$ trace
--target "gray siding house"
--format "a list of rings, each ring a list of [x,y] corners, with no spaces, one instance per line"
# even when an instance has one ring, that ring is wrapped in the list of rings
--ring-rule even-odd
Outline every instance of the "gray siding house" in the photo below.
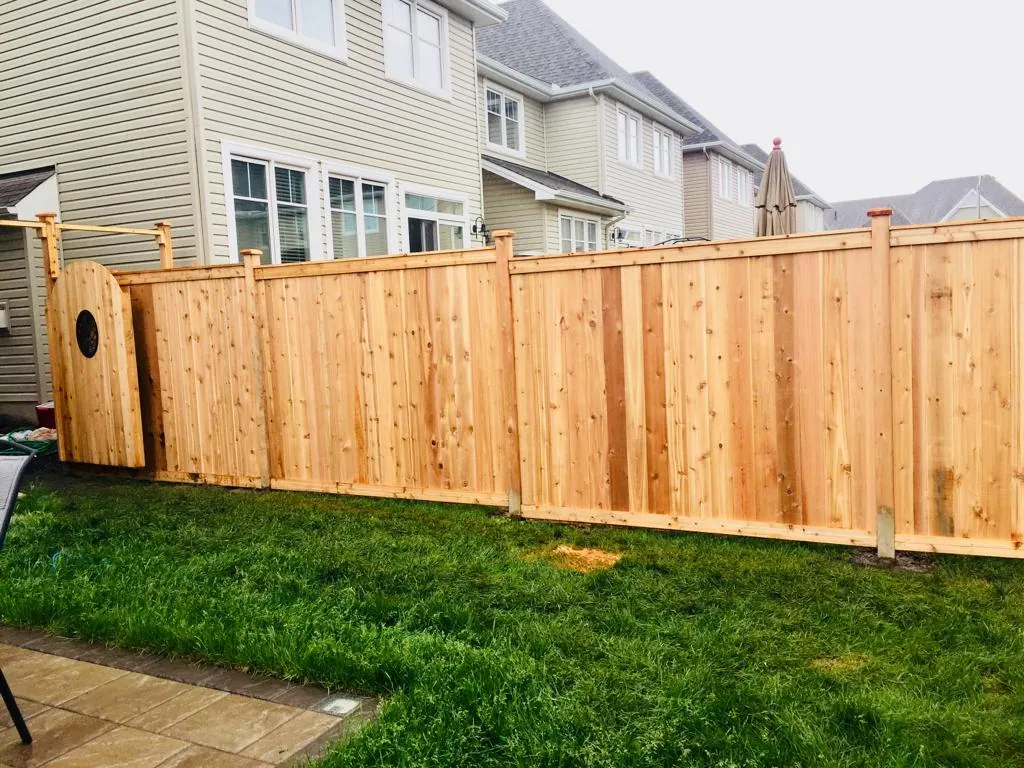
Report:
[[[259,247],[271,263],[465,247],[483,244],[471,232],[484,210],[477,125],[483,110],[475,60],[475,29],[504,21],[505,11],[488,0],[135,0],[7,0],[0,5],[0,69],[4,74],[0,119],[0,179],[41,172],[52,178],[53,199],[18,201],[16,215],[30,218],[44,210],[56,210],[62,220],[145,228],[160,220],[172,220],[175,258],[183,264],[233,261],[242,247]],[[18,333],[0,333],[5,382],[0,387],[0,412],[23,412],[48,395],[42,312],[40,303],[27,299],[41,292],[42,269],[32,242],[5,234],[0,253],[5,289],[26,297],[15,302]],[[64,259],[91,258],[119,268],[155,267],[158,255],[152,243],[85,234],[67,234],[61,245]],[[32,323],[35,344],[26,344],[23,324]]]

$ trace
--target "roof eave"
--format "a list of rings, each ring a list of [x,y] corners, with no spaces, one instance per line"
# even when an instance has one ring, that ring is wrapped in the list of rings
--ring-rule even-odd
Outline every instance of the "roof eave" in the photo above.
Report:
[[[811,194],[799,195],[795,196],[797,201],[805,201],[810,202],[818,207],[825,209],[830,209],[831,205],[826,201],[816,194],[812,193]]]
[[[478,72],[486,78],[499,84],[516,90],[526,96],[543,103],[551,100],[553,86],[516,70],[492,58],[482,54],[477,55]]]
[[[437,0],[438,3],[455,13],[473,22],[478,26],[491,26],[505,21],[508,17],[507,11],[489,0]]]
[[[763,170],[764,164],[759,162],[754,158],[745,152],[733,146],[722,141],[715,141],[713,142],[705,142],[700,144],[684,145],[683,150],[684,154],[687,153],[702,152],[706,150],[713,150],[731,159],[752,171]]]
[[[481,165],[482,169],[533,192],[537,201],[542,202],[564,201],[571,204],[575,207],[593,212],[619,214],[628,211],[627,205],[595,197],[580,195],[563,190],[558,190],[535,181],[495,163],[490,162],[486,159],[482,159]]]

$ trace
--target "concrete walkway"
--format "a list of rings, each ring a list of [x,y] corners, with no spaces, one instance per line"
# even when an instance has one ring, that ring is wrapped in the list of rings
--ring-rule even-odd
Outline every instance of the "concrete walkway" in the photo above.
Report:
[[[130,766],[136,768],[263,768],[280,765],[302,765],[322,752],[330,742],[343,738],[376,715],[377,700],[328,694],[326,690],[143,654],[135,654],[19,630],[0,630],[0,662],[35,739],[31,746],[22,745],[5,709],[0,716],[0,768],[82,768]]]

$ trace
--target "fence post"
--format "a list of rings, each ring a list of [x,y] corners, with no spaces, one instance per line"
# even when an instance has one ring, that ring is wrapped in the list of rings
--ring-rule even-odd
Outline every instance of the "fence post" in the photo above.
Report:
[[[36,218],[43,224],[38,233],[42,244],[43,260],[46,271],[48,288],[51,287],[60,273],[60,264],[58,246],[59,232],[56,225],[56,213],[39,213]]]
[[[265,386],[265,372],[263,356],[263,313],[259,305],[255,268],[260,265],[262,253],[259,249],[245,249],[240,252],[242,258],[245,276],[246,308],[250,331],[250,353],[253,381],[253,396],[254,418],[256,422],[257,442],[256,448],[260,475],[260,487],[267,489],[270,485],[268,419]]]
[[[173,249],[171,233],[171,222],[167,221],[159,221],[155,226],[158,231],[157,240],[159,250],[161,269],[173,269]]]
[[[513,246],[514,232],[510,230],[498,230],[493,233],[496,255],[496,299],[501,349],[501,368],[500,372],[505,406],[506,438],[506,449],[509,465],[509,513],[517,517],[521,512],[521,469],[515,343],[510,262],[513,257]]]
[[[891,238],[890,233],[892,208],[873,208],[867,212],[871,222],[871,273],[873,313],[876,325],[873,336],[875,379],[874,427],[876,434],[875,480],[876,502],[876,532],[877,554],[880,559],[893,559],[895,555],[895,468],[894,434],[896,419],[893,396],[893,337],[891,259]]]

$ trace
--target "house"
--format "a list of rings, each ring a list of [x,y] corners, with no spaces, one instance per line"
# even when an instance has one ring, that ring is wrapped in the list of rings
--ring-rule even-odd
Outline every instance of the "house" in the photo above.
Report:
[[[670,107],[679,115],[698,127],[698,131],[683,140],[683,173],[685,208],[685,232],[688,237],[698,237],[710,240],[749,237],[754,234],[754,176],[763,169],[763,164],[743,150],[740,146],[650,72],[637,72],[635,77],[648,91]]]
[[[797,202],[796,221],[797,232],[819,232],[825,230],[825,218],[830,208],[829,204],[795,176],[791,175],[792,182]],[[758,160],[761,165],[761,169],[755,172],[754,179],[755,196],[759,189],[765,164],[769,156],[768,152],[756,144],[745,144],[741,147],[747,154]]]
[[[685,138],[697,131],[696,126],[658,98],[539,0],[510,0],[501,6],[509,16],[503,23],[477,29],[477,58],[482,102],[481,129],[484,200],[488,227],[515,229],[517,254],[600,250],[606,247],[652,245],[684,234],[682,145]]]
[[[148,228],[161,219],[173,221],[174,255],[182,264],[233,261],[242,247],[258,247],[272,263],[474,246],[484,242],[471,232],[483,209],[478,130],[482,107],[475,60],[474,30],[503,21],[506,12],[488,0],[139,0],[49,0],[0,4],[0,69],[5,75],[0,110],[0,177],[45,174],[53,200],[22,198],[16,205],[19,217],[56,209],[63,220]],[[49,396],[49,377],[29,376],[37,360],[45,360],[42,305],[15,304],[18,334],[0,334],[4,371],[19,371],[18,383],[5,375],[0,410],[19,411]],[[64,259],[91,257],[113,267],[154,267],[158,256],[151,242],[67,232],[62,244]],[[20,256],[4,253],[3,265],[22,260],[2,287],[29,298],[42,289],[38,250],[27,240]],[[25,306],[31,307],[35,345],[24,342]],[[5,232],[5,249],[18,247]]]
[[[1001,184],[993,175],[981,175],[939,180],[931,182],[915,193],[834,202],[825,223],[827,229],[845,229],[869,226],[867,211],[872,208],[889,207],[893,209],[892,224],[897,225],[938,223],[948,221],[1024,216],[1024,201]]]

